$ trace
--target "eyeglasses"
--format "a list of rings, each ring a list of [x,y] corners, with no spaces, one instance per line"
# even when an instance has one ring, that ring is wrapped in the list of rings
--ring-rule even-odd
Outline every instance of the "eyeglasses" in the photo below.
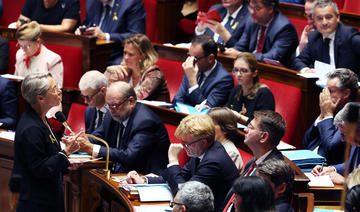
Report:
[[[240,69],[235,67],[232,69],[232,73],[235,74],[241,72],[239,73],[245,74],[249,72],[249,70],[245,68],[240,68]]]
[[[200,60],[208,56],[209,55],[205,55],[200,57],[194,56],[194,64],[195,64]],[[186,55],[189,57],[191,57],[191,55],[189,54]]]
[[[27,50],[31,48],[32,43],[30,43],[26,45],[21,45],[19,42],[18,44],[17,42],[16,47],[20,48],[24,50],[24,49],[28,49]]]
[[[119,109],[120,106],[126,102],[129,98],[130,97],[126,97],[121,103],[113,104],[106,104],[106,107],[110,109],[116,110]]]
[[[48,91],[51,93],[55,93],[55,94],[59,92],[60,91],[62,90],[56,85],[55,86],[51,88],[50,87]]]
[[[264,7],[255,6],[255,7],[249,5],[248,8],[249,11],[253,11],[258,12],[264,8]]]
[[[255,128],[250,122],[247,126],[248,129],[253,130],[257,130],[261,132],[263,132],[265,131]]]
[[[90,95],[82,95],[81,93],[81,96],[84,100],[91,101],[93,97],[97,95],[100,91],[100,88],[95,94],[88,96]]]
[[[202,140],[203,138],[196,140],[187,144],[185,143],[183,142],[185,141],[182,141],[185,148],[189,148],[190,146]]]
[[[172,200],[169,204],[169,205],[172,209],[175,205],[186,205],[184,204],[173,201]]]

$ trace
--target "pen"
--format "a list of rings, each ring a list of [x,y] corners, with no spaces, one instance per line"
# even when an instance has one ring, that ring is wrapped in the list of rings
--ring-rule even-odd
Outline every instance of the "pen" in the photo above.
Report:
[[[205,108],[202,107],[206,104],[207,100],[206,98],[203,102],[201,102],[198,108],[200,112]]]
[[[320,170],[320,174],[323,170],[324,162],[322,162]]]

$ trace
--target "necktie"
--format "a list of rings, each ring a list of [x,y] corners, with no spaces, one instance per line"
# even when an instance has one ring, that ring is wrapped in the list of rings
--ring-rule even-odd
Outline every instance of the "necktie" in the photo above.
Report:
[[[329,64],[330,64],[329,46],[329,44],[331,40],[330,38],[326,38],[323,40],[322,53],[322,62]]]
[[[227,30],[228,31],[230,32],[230,35],[232,31],[231,28],[231,21],[234,19],[232,18],[234,17],[230,16],[229,15],[228,20],[224,26]],[[217,42],[219,43],[223,43],[224,41],[221,36],[219,36]]]
[[[35,54],[31,56],[27,57],[24,59],[26,67],[27,67],[28,70],[29,68],[30,58],[31,60],[34,56],[38,56],[40,54],[41,50],[41,44],[40,46]]]
[[[261,53],[263,48],[264,41],[266,28],[265,26],[260,26],[260,33],[257,45],[256,53]]]
[[[200,162],[200,158],[195,158],[195,169],[196,171]]]
[[[105,15],[100,28],[103,32],[108,32],[108,26],[110,22],[110,17],[111,7],[108,5],[106,5],[104,9],[105,9]]]
[[[205,77],[204,73],[202,72],[200,72],[198,78],[198,84],[200,88]]]
[[[117,138],[116,148],[119,148],[120,144],[124,129],[125,128],[122,122],[119,124],[119,129],[118,133]]]
[[[98,116],[97,122],[95,126],[97,126],[95,128],[99,127],[102,123],[103,119],[103,112],[99,110],[98,109],[98,113],[97,118]]]
[[[251,173],[254,169],[256,165],[256,164],[255,160],[254,160],[247,171],[244,176],[250,176]]]

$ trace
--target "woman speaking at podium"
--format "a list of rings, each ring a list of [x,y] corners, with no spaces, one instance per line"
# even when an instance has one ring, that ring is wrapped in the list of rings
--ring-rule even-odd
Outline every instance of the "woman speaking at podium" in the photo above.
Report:
[[[60,104],[61,98],[61,91],[57,86],[50,73],[35,73],[26,76],[21,86],[21,91],[24,98],[31,106],[25,111],[20,120],[16,129],[14,149],[14,165],[9,185],[12,192],[19,192],[19,198],[17,208],[17,212],[26,211],[35,211],[39,212],[44,211],[64,211],[64,198],[62,186],[63,173],[71,165],[67,157],[72,153],[79,149],[79,144],[75,142],[69,142],[65,144],[65,148],[61,150],[59,139],[57,138],[46,117],[46,113],[53,107]]]

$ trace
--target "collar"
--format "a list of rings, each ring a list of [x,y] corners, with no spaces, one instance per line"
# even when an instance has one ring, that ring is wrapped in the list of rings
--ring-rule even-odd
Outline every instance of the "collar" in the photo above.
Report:
[[[235,12],[232,12],[234,13],[230,15],[229,13],[228,10],[224,19],[226,19],[230,16],[234,19],[233,20],[236,18],[239,12],[243,6],[242,4]]]
[[[323,40],[326,38],[330,38],[332,42],[333,40],[334,42],[336,31],[338,30],[336,30],[333,32],[327,37],[322,36]]]
[[[200,162],[203,158],[205,154],[205,152],[198,157],[200,160]]]
[[[39,55],[41,51],[42,46],[41,43],[38,49],[35,53],[34,55],[30,56],[26,56],[24,60],[25,64],[27,68],[28,69],[29,69],[29,65],[30,61],[33,57],[35,57]]]
[[[127,118],[127,119],[122,122],[121,122],[124,126],[124,128],[126,128],[129,120],[129,118]],[[119,121],[119,123],[120,123],[120,122]]]
[[[103,5],[104,9],[106,5],[109,5],[111,9],[112,8],[113,8],[115,1],[116,0],[111,0],[111,1],[107,3],[103,3]]]
[[[217,62],[215,59],[215,63],[212,68],[204,72],[203,72],[206,79],[208,77],[215,68],[217,64]]]
[[[265,160],[265,158],[273,151],[271,150],[269,151],[263,155],[258,159],[256,161],[256,165],[258,165]]]
[[[100,108],[101,109],[96,108],[97,111],[99,111],[103,112],[104,115],[107,111],[106,107],[104,106]]]

